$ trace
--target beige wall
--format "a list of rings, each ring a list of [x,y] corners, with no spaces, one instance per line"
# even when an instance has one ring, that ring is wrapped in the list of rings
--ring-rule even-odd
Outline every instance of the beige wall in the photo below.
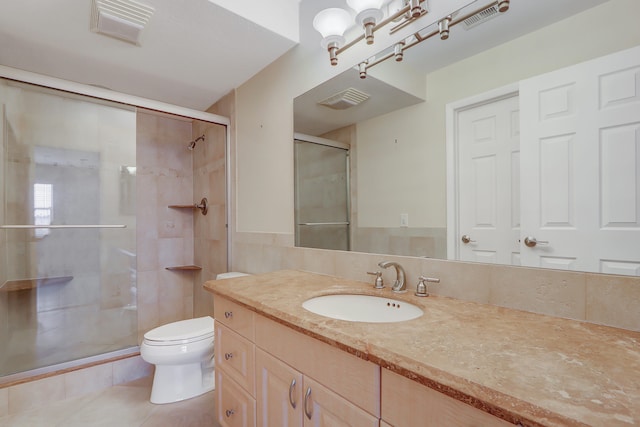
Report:
[[[627,328],[640,330],[640,279],[592,274],[475,264],[438,260],[297,248],[293,247],[292,99],[319,83],[317,73],[307,67],[318,64],[312,61],[301,62],[305,55],[295,49],[237,89],[236,113],[237,127],[235,143],[238,157],[234,164],[234,194],[237,199],[237,226],[233,236],[232,269],[252,273],[257,273],[286,268],[295,268],[337,275],[356,280],[371,281],[366,272],[376,268],[377,262],[386,259],[399,261],[407,270],[409,286],[415,286],[419,274],[441,278],[440,284],[430,286],[430,291],[435,294]],[[601,22],[616,22],[616,27],[630,37],[629,43],[638,43],[635,20],[639,13],[620,14],[608,20],[598,13],[614,12],[620,8],[639,8],[636,0],[614,0],[589,13],[586,39],[580,39],[570,26],[563,30],[567,33],[537,48],[537,44],[524,40],[491,53],[485,58],[472,58],[470,63],[455,65],[427,77],[428,99],[425,115],[419,118],[430,129],[428,139],[442,143],[433,150],[434,163],[430,165],[427,180],[442,181],[444,177],[444,103],[486,90],[553,68],[566,65],[564,61],[575,62],[605,53],[609,33],[614,33]],[[481,84],[470,87],[467,77],[459,74],[464,68],[477,66],[477,62],[497,61],[501,57],[505,67],[513,69],[509,77],[496,72]],[[555,66],[551,62],[537,66],[534,59],[527,59],[537,49],[555,49],[553,45],[570,44],[571,56],[567,60],[563,53]],[[434,189],[431,197],[444,201],[444,185],[439,184],[440,194]],[[385,279],[389,284],[393,272],[385,271]],[[301,82],[301,75],[309,78]]]

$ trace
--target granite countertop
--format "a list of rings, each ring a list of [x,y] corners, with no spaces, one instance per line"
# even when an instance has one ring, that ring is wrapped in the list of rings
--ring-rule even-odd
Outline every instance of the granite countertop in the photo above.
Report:
[[[205,289],[229,299],[273,320],[486,411],[513,423],[520,422],[525,426],[640,426],[640,333],[582,322],[436,296],[418,298],[411,293],[395,294],[388,288],[376,291],[371,284],[331,276],[291,270],[285,270],[257,275],[205,282]],[[302,309],[302,302],[312,297],[337,293],[364,293],[408,301],[424,309],[424,315],[416,319],[395,323],[365,323],[334,320]]]

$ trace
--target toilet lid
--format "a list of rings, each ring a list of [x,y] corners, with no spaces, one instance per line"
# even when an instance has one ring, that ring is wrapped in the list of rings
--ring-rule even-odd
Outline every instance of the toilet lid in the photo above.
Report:
[[[179,321],[167,324],[153,329],[144,334],[144,340],[165,342],[170,341],[181,341],[198,339],[207,335],[213,335],[214,331],[214,319],[209,316]]]

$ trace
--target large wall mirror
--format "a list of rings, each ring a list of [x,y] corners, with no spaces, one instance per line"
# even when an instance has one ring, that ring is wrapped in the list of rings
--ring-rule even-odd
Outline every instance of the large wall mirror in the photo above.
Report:
[[[294,99],[294,126],[297,140],[336,141],[349,146],[349,245],[353,251],[633,275],[640,275],[640,116],[640,29],[636,22],[640,9],[638,0],[513,0],[506,14],[488,10],[494,1],[475,1],[453,15],[453,19],[482,12],[452,27],[448,40],[441,40],[436,26],[422,30],[420,35],[435,35],[405,51],[403,61],[385,60],[368,69],[364,80],[355,68],[347,71]],[[586,139],[593,139],[589,154],[575,149]],[[583,231],[583,212],[591,215],[589,231]],[[573,245],[579,253],[566,252],[566,245]],[[595,236],[602,230],[611,231],[602,239]],[[593,252],[596,256],[586,262],[582,259]],[[611,248],[611,252],[601,251],[601,245]],[[383,57],[392,46],[375,57]]]

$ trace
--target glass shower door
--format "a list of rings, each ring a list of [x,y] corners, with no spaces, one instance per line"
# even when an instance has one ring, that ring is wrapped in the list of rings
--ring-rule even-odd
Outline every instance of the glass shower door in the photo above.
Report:
[[[349,152],[345,149],[295,139],[294,145],[295,167],[295,207],[296,229],[296,246],[325,249],[350,250],[349,195]]]
[[[12,81],[0,80],[0,104],[2,108],[2,130],[0,166],[0,340],[7,345],[0,346],[0,377],[137,346],[135,206],[136,113],[134,108]]]

